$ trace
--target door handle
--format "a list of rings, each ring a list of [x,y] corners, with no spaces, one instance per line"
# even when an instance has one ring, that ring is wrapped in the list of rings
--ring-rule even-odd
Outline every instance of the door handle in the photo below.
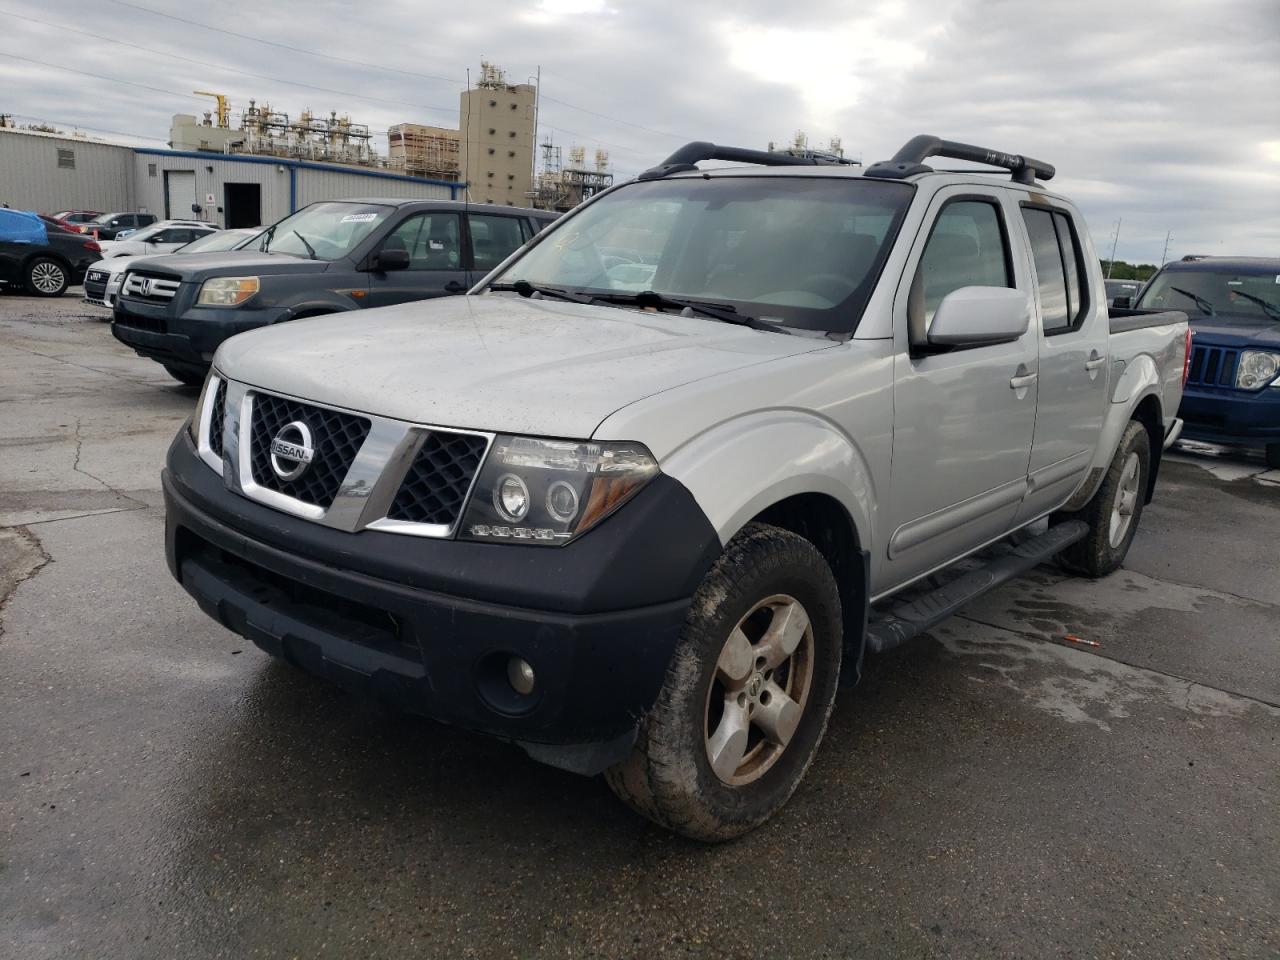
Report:
[[[1089,359],[1085,363],[1085,369],[1091,372],[1098,370],[1106,363],[1106,359],[1100,356],[1096,350],[1091,351]]]
[[[444,289],[446,292],[455,293],[464,291],[466,288],[460,281],[452,280],[445,284]]]
[[[1009,380],[1010,389],[1019,390],[1026,388],[1035,383],[1038,377],[1038,373],[1033,372],[1029,373],[1016,375]]]

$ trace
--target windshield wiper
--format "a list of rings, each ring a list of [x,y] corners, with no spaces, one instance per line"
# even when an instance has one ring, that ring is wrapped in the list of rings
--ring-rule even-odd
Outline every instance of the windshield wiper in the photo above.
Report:
[[[1194,301],[1203,312],[1210,316],[1215,316],[1215,311],[1213,305],[1210,301],[1189,291],[1172,285],[1170,289]]]
[[[266,230],[266,235],[262,247],[262,252],[269,253],[269,248],[274,236],[276,228],[275,223]]]
[[[302,234],[295,230],[291,230],[304,244],[308,252],[310,258],[314,260],[318,259],[315,251],[313,247]]]
[[[522,279],[507,283],[494,283],[489,285],[487,289],[494,291],[513,291],[526,298],[532,297],[536,294],[543,297],[551,297],[571,302],[590,305],[598,302],[596,298],[589,297],[577,294],[558,288],[535,285],[527,280]]]
[[[709,304],[694,300],[673,297],[650,290],[632,294],[607,294],[599,299],[617,303],[630,303],[643,307],[675,309],[704,316],[724,322],[748,327],[754,329],[790,335],[790,331],[778,324],[768,322],[749,315],[738,313],[734,307],[726,304]]]
[[[1274,319],[1280,319],[1280,306],[1250,293],[1240,290],[1233,291],[1238,296],[1243,297],[1259,305],[1268,315]]]

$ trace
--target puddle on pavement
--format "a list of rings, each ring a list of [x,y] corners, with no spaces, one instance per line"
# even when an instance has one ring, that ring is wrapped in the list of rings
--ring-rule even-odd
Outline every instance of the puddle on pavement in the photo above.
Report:
[[[1214,718],[1240,718],[1254,709],[1279,718],[1279,709],[1193,682],[1137,668],[1068,647],[1023,638],[1003,630],[977,625],[959,627],[944,625],[930,634],[951,654],[969,663],[969,679],[980,684],[995,684],[1014,692],[1032,707],[1070,723],[1086,723],[1110,733],[1114,722],[1129,717],[1131,708],[1144,704],[1176,709],[1189,715],[1192,722]]]

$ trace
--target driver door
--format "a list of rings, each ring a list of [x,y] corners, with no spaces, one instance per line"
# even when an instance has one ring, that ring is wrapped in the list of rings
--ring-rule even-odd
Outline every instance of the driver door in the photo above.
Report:
[[[364,306],[377,307],[462,293],[467,289],[467,272],[464,268],[460,216],[451,212],[429,212],[410,215],[387,235],[377,250],[401,249],[410,253],[409,269],[385,271],[374,270],[369,273],[369,290]]]
[[[1022,235],[1009,229],[1019,211],[1003,192],[961,186],[939,190],[910,257],[895,302],[894,429],[886,545],[874,589],[879,593],[921,576],[1001,536],[1010,529],[1025,493],[1037,404],[1037,329],[1034,323],[1014,342],[946,350],[930,349],[924,343],[934,310],[946,295],[968,285],[1033,289],[1026,251],[1010,239]]]

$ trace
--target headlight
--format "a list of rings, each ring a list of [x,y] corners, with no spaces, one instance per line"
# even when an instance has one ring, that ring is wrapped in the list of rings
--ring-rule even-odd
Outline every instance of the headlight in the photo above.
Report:
[[[630,499],[658,472],[656,461],[642,444],[622,442],[582,443],[500,435],[495,439],[477,480],[459,533],[463,539],[502,542],[516,541],[541,545],[559,545],[588,530]]]
[[[256,294],[260,288],[259,277],[226,277],[206,280],[201,286],[196,305],[225,306],[236,306],[245,302]]]
[[[200,425],[204,422],[204,412],[206,405],[211,399],[211,392],[209,388],[214,375],[211,369],[204,382],[192,416],[187,425],[188,431],[192,439],[198,446]]]
[[[1265,351],[1245,350],[1239,356],[1236,374],[1235,387],[1243,389],[1257,389],[1276,379],[1277,375],[1280,371],[1280,354]],[[1274,387],[1280,387],[1280,381],[1270,383]]]

